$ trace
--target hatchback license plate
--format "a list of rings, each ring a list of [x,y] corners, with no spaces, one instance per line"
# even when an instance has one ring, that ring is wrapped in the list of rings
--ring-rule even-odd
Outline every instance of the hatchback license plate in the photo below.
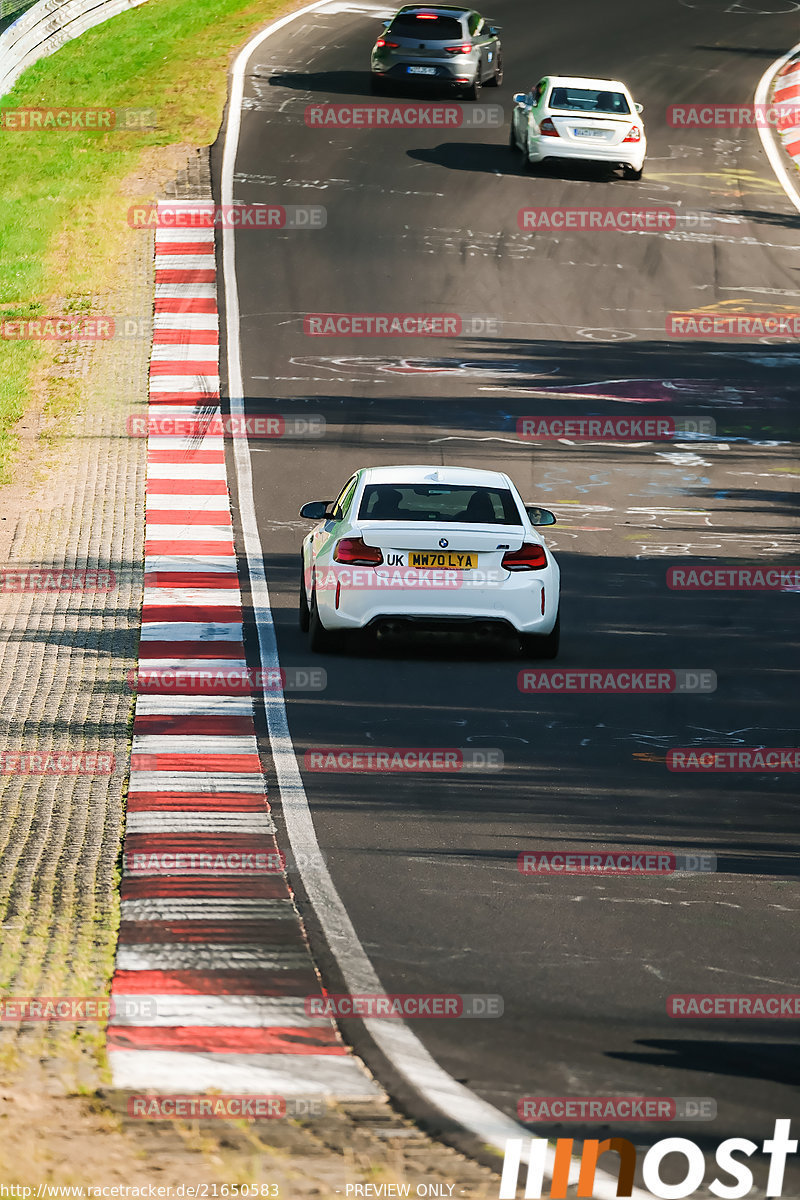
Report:
[[[437,72],[435,67],[409,66],[407,69],[408,73],[430,76],[436,75]]]
[[[604,130],[589,128],[576,128],[572,131],[576,136],[587,137],[604,137],[605,135]]]
[[[410,551],[409,556],[409,566],[413,568],[441,568],[467,570],[474,569],[477,565],[477,552],[436,552],[432,551],[416,552]]]

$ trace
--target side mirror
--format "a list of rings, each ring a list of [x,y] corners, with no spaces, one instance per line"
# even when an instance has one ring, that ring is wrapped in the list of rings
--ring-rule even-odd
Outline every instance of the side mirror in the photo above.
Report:
[[[634,107],[637,113],[642,113],[643,111],[644,106],[640,103],[636,103],[635,102]]]
[[[391,18],[389,19],[384,19],[381,23],[383,27],[383,28],[388,29],[391,23]]]
[[[499,28],[493,25],[490,25],[487,31],[490,36],[497,36],[499,32]]]
[[[526,505],[525,510],[532,525],[537,526],[550,526],[556,524],[556,517],[550,510],[536,506],[530,506]]]
[[[333,501],[315,501],[305,503],[301,508],[299,514],[301,518],[313,520],[321,520],[330,515],[329,508]]]
[[[513,100],[516,105],[521,108],[527,108],[527,98],[526,94],[518,93],[513,96]]]

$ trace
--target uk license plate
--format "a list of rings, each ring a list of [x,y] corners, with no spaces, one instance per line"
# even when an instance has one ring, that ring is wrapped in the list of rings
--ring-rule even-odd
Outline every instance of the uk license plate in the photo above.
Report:
[[[422,551],[418,552],[410,551],[409,556],[409,566],[413,568],[440,568],[464,570],[476,569],[478,556],[476,552],[456,552]]]
[[[432,76],[436,75],[436,68],[432,67],[414,66],[409,66],[407,69],[408,73],[428,76]]]

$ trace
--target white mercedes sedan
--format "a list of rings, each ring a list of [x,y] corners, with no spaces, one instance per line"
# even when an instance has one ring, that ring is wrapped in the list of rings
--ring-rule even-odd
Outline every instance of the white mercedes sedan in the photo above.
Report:
[[[528,165],[537,165],[552,159],[572,159],[621,167],[625,178],[637,180],[641,178],[646,154],[646,137],[641,117],[642,105],[635,103],[627,87],[617,80],[562,76],[551,76],[542,78],[528,93],[514,94],[509,141],[511,148],[522,152]]]
[[[553,659],[559,651],[560,568],[537,528],[556,523],[552,511],[525,503],[509,477],[502,472],[456,467],[410,465],[359,469],[347,480],[336,499],[304,503],[299,516],[317,522],[302,544],[299,616],[301,629],[309,631],[313,652],[336,649],[348,632],[373,630],[379,637],[413,631],[458,633],[484,640],[501,633],[514,636],[528,655]]]

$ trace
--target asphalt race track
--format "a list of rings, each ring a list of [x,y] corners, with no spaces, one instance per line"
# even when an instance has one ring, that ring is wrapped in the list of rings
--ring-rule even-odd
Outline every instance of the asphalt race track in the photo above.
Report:
[[[800,293],[800,219],[770,170],[756,129],[670,129],[667,104],[751,101],[761,73],[798,40],[795,0],[650,0],[537,5],[499,0],[486,13],[503,27],[505,83],[480,101],[505,107],[502,128],[434,130],[309,128],[303,114],[309,103],[369,103],[368,53],[385,8],[341,3],[304,15],[258,47],[249,65],[235,183],[236,202],[324,205],[325,229],[239,232],[236,245],[246,412],[325,417],[325,437],[251,441],[258,518],[283,667],[325,666],[327,690],[286,694],[296,754],[317,746],[502,749],[505,769],[495,773],[365,775],[303,773],[318,838],[355,928],[387,992],[499,993],[505,1002],[502,1020],[416,1021],[413,1029],[446,1071],[513,1117],[522,1095],[709,1097],[718,1107],[715,1121],[612,1128],[644,1145],[675,1132],[712,1149],[727,1136],[762,1139],[796,1110],[800,1053],[791,1020],[670,1019],[669,994],[787,992],[798,989],[797,788],[792,774],[681,775],[666,769],[665,754],[672,747],[797,745],[797,594],[676,592],[665,581],[673,563],[796,563],[798,351],[790,341],[670,339],[665,315],[692,310],[795,311]],[[358,465],[441,463],[506,469],[528,499],[554,508],[559,521],[548,540],[560,560],[563,590],[561,667],[708,668],[719,678],[713,694],[621,696],[523,694],[514,653],[419,644],[314,659],[296,623],[300,504],[332,497]],[[530,174],[507,145],[511,97],[548,71],[621,77],[644,108],[650,150],[640,184],[578,166]],[[717,440],[593,445],[522,441],[515,430],[520,416],[568,415],[713,417]],[[527,877],[516,869],[520,850],[653,850],[717,855],[717,873],[643,878]],[[451,312],[493,319],[492,335],[430,339],[313,337],[304,334],[304,314]],[[521,231],[516,215],[523,206],[670,206],[683,216],[675,232]],[[388,1087],[394,1082],[357,1022],[345,1031]],[[547,1136],[605,1137],[608,1128],[574,1122],[535,1127]],[[330,957],[306,913],[324,980],[335,986]],[[798,1195],[800,1169],[790,1161],[786,1176]]]

